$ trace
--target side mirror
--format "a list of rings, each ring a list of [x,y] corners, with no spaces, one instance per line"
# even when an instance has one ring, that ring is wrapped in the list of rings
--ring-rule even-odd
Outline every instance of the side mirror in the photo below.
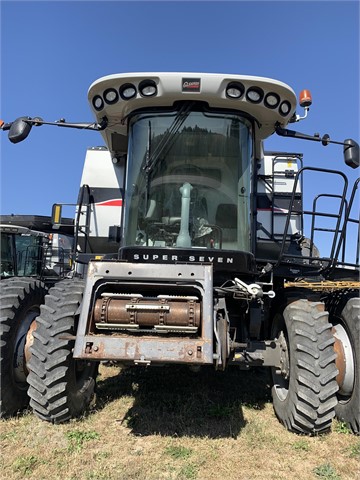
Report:
[[[12,122],[11,126],[9,130],[8,139],[9,137],[10,142],[15,143],[13,144],[18,143],[26,139],[30,132],[32,127],[32,125],[28,122],[25,120],[30,120],[30,117],[21,117]]]
[[[358,143],[351,139],[348,139],[344,140],[344,160],[347,165],[354,169],[358,167],[359,167],[359,147]]]

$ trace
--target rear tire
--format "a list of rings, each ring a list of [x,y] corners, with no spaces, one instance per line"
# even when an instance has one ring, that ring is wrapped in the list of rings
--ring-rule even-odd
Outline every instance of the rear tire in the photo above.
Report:
[[[328,321],[328,314],[324,310],[324,304],[320,302],[311,302],[302,298],[292,302],[281,311],[275,315],[273,326],[273,338],[280,340],[282,345],[282,369],[272,368],[273,387],[272,388],[273,404],[276,415],[289,431],[302,434],[316,434],[328,432],[331,427],[332,420],[335,415],[334,409],[337,403],[336,394],[338,388],[336,377],[338,372],[335,364],[334,339],[331,333],[331,325]]]
[[[98,362],[86,362],[74,359],[72,355],[75,340],[70,340],[63,337],[76,335],[77,325],[77,312],[82,300],[84,288],[84,281],[76,278],[59,282],[51,289],[45,299],[45,303],[41,308],[41,313],[37,320],[37,328],[34,334],[34,340],[31,350],[31,359],[28,366],[30,372],[27,379],[29,384],[30,405],[37,416],[43,420],[55,423],[61,423],[83,414],[90,404],[94,396],[95,384]]]
[[[1,299],[0,312],[0,346],[1,350],[0,363],[0,417],[8,417],[14,415],[28,406],[29,400],[27,393],[28,386],[26,381],[27,373],[25,354],[32,340],[31,331],[34,325],[35,319],[40,314],[40,306],[44,301],[46,290],[43,283],[33,278],[25,277],[15,277],[1,280],[0,285],[0,295]]]
[[[338,403],[335,409],[336,416],[340,421],[345,422],[352,431],[359,436],[360,432],[360,330],[360,303],[359,292],[356,290],[342,290],[328,294],[325,300],[326,306],[329,311],[330,316],[330,320],[334,327],[336,337],[342,340],[344,356],[342,367],[338,370],[344,370],[345,375],[344,380],[339,384]]]

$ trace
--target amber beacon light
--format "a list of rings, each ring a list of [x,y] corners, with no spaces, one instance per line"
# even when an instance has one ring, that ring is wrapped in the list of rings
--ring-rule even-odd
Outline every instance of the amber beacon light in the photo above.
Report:
[[[299,95],[299,105],[302,107],[309,107],[312,103],[312,99],[311,92],[308,90],[305,89],[301,91]]]

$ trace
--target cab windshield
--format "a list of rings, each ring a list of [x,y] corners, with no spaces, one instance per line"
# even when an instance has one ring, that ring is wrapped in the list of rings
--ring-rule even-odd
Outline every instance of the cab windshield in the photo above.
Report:
[[[41,238],[30,235],[13,234],[1,233],[0,239],[1,249],[1,264],[0,273],[1,277],[18,276],[32,276],[36,275],[40,272],[41,264]]]
[[[235,113],[221,113],[196,110],[192,104],[185,104],[176,112],[141,113],[133,117],[130,123],[128,166],[124,218],[124,246],[131,246],[226,249],[250,251],[250,189],[252,146],[251,123],[245,118]]]

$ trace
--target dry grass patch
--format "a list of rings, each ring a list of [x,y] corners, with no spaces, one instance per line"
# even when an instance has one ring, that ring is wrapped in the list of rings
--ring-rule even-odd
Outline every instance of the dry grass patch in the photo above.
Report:
[[[360,473],[360,439],[350,434],[343,425],[335,421],[332,434],[315,437],[297,436],[286,431],[278,422],[273,412],[267,375],[264,370],[241,372],[234,368],[223,374],[206,369],[195,375],[185,368],[121,369],[101,366],[97,394],[97,407],[82,418],[60,425],[53,425],[41,421],[30,413],[12,419],[0,421],[0,437],[2,456],[0,466],[3,478],[10,480],[25,479],[48,480],[102,480],[218,480],[223,477],[229,480],[288,480],[294,478],[298,480],[354,480]]]

